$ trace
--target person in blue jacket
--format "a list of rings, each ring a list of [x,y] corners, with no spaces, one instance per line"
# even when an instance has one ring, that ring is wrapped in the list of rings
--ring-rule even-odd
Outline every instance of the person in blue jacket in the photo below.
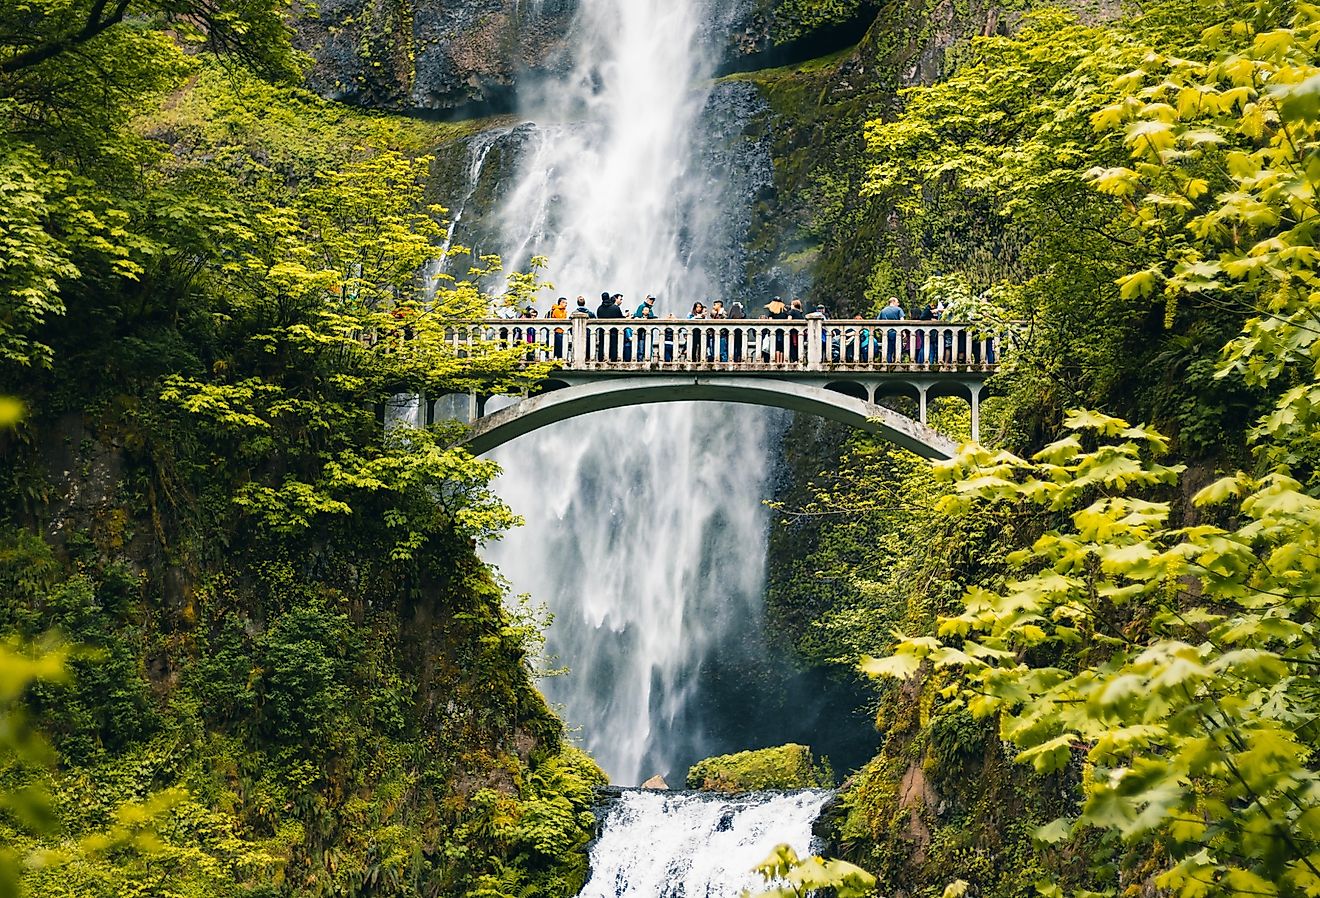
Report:
[[[898,297],[890,297],[887,306],[879,313],[879,319],[887,321],[897,321],[906,319],[906,315],[899,303]],[[889,329],[887,333],[887,363],[895,363],[897,354],[897,330]]]
[[[648,294],[631,315],[632,319],[653,320],[658,317],[653,309],[657,298]],[[647,329],[638,328],[636,332],[635,344],[636,350],[635,357],[637,361],[647,361],[651,350],[647,344],[647,336],[651,332]],[[625,335],[628,339],[633,336],[631,327]]]

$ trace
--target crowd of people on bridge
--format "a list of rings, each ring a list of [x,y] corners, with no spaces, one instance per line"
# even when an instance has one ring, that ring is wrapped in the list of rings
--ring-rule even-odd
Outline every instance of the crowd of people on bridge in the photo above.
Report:
[[[598,360],[625,361],[642,360],[728,362],[760,361],[765,363],[794,364],[806,362],[805,332],[794,328],[729,328],[685,326],[660,330],[624,328],[621,334],[613,331],[592,350]],[[973,361],[995,362],[993,340],[970,340],[965,331],[940,333],[920,326],[947,319],[949,311],[942,302],[928,301],[909,315],[896,297],[890,297],[877,320],[910,325],[904,328],[828,327],[822,330],[822,357],[833,362],[872,362],[932,364]],[[823,304],[806,313],[802,299],[783,300],[776,296],[753,318],[739,300],[726,306],[722,300],[694,303],[685,321],[789,322],[831,318]],[[544,314],[546,319],[565,321],[573,317],[601,320],[679,321],[673,313],[663,319],[656,313],[656,297],[648,294],[630,313],[621,294],[606,292],[593,312],[586,297],[580,294],[571,310],[568,297],[559,297]],[[552,350],[553,358],[565,358],[567,325],[547,325],[553,329]],[[538,319],[540,315],[533,306],[520,314],[522,319]],[[537,342],[536,327],[525,331],[528,343]],[[866,320],[859,314],[854,321]]]

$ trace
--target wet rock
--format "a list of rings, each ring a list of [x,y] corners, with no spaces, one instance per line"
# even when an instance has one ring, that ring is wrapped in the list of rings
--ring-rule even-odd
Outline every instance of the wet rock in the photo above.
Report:
[[[748,279],[748,245],[755,209],[774,195],[774,167],[770,139],[759,126],[769,111],[768,103],[754,85],[740,81],[726,81],[716,85],[707,102],[698,131],[703,142],[698,157],[707,180],[706,191],[723,216],[721,240],[691,248],[694,259],[711,274],[726,302],[738,300],[748,304],[766,293],[763,285]]]
[[[295,43],[313,59],[308,84],[324,97],[373,108],[427,112],[467,117],[512,111],[517,105],[517,91],[523,85],[572,67],[573,44],[571,33],[578,0],[325,0],[299,8]],[[725,70],[783,64],[782,54],[805,58],[830,51],[834,47],[809,43],[797,48],[776,44],[776,23],[784,0],[710,0],[701,39],[717,50]]]
[[[657,774],[646,781],[641,786],[642,789],[658,790],[669,790],[669,787],[663,776]]]
[[[571,0],[424,0],[412,4],[397,0],[325,0],[312,9],[304,10],[296,28],[298,45],[315,60],[308,79],[312,89],[329,98],[375,108],[473,113],[512,109],[515,84],[530,73],[552,71],[566,63],[565,44],[576,3]]]

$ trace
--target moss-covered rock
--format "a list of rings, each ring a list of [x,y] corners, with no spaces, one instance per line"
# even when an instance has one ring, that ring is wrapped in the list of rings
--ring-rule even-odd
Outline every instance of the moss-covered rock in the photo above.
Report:
[[[713,757],[700,762],[689,769],[686,780],[689,788],[723,792],[736,792],[769,789],[829,788],[834,786],[834,776],[827,760],[823,759],[817,765],[809,747],[798,744],[788,744],[782,746]]]

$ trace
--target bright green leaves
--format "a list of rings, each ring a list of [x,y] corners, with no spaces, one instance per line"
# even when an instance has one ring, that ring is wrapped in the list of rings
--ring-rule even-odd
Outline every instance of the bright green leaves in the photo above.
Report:
[[[1117,197],[1130,196],[1136,193],[1140,186],[1140,177],[1138,173],[1128,168],[1119,166],[1108,168],[1093,168],[1086,173],[1086,178],[1101,192]]]
[[[1076,737],[1073,733],[1065,733],[1021,751],[1016,758],[1019,762],[1030,762],[1038,773],[1050,773],[1064,768],[1069,762]]]
[[[65,308],[60,293],[61,286],[79,273],[72,261],[69,246],[52,233],[51,224],[58,219],[61,201],[58,195],[52,196],[52,173],[29,152],[3,152],[0,161],[0,255],[5,261],[0,267],[0,361],[26,366],[49,364],[50,350],[35,337],[38,328],[49,318],[61,314]],[[9,149],[0,144],[0,151]]]
[[[454,341],[453,320],[485,316],[493,300],[488,283],[507,280],[506,296],[524,302],[542,286],[537,269],[504,277],[496,257],[456,264],[467,251],[449,243],[444,211],[427,200],[430,157],[409,157],[388,144],[399,134],[372,118],[349,119],[309,96],[207,71],[161,120],[190,148],[177,162],[180,185],[202,192],[189,207],[200,211],[195,231],[171,234],[196,267],[195,301],[216,324],[203,336],[214,359],[207,369],[165,376],[157,394],[163,411],[187,438],[181,446],[230,476],[233,507],[263,535],[277,541],[307,538],[312,532],[347,532],[393,562],[411,565],[439,539],[483,540],[519,522],[487,489],[498,471],[491,463],[445,447],[458,434],[384,430],[375,411],[399,394],[514,393],[529,389],[551,368],[549,363],[526,363],[527,348],[478,339],[471,343]],[[463,275],[429,275],[428,262],[442,258]],[[262,118],[251,116],[249,104],[270,110]],[[194,167],[191,153],[214,161]]]
[[[1320,777],[1313,768],[1314,726],[1320,719],[1320,679],[1313,662],[1320,649],[1315,621],[1320,601],[1320,503],[1290,476],[1233,474],[1202,488],[1193,504],[1231,514],[1232,529],[1205,524],[1170,527],[1168,506],[1148,493],[1175,486],[1179,469],[1154,462],[1164,443],[1158,434],[1102,414],[1074,413],[1068,423],[1078,434],[1050,445],[1029,462],[971,447],[943,469],[972,508],[988,501],[1005,523],[1028,507],[1045,502],[1067,521],[1008,559],[1019,575],[996,588],[969,589],[960,612],[941,621],[938,636],[902,639],[891,658],[867,661],[867,673],[907,678],[927,665],[961,668],[964,690],[958,699],[977,715],[997,715],[1002,737],[1019,746],[1018,760],[1045,774],[1087,761],[1077,825],[1114,831],[1127,840],[1155,835],[1171,848],[1162,881],[1181,896],[1236,895],[1270,885],[1269,894],[1311,889],[1311,840],[1320,836]],[[1037,834],[1042,843],[1071,837],[1074,823],[1060,819]]]
[[[818,857],[800,858],[788,844],[776,847],[771,855],[755,868],[771,885],[768,889],[755,893],[756,898],[804,898],[822,889],[831,888],[839,898],[866,898],[872,894],[876,883],[875,878],[857,866],[843,861]]]
[[[881,659],[865,656],[861,659],[860,668],[863,672],[871,676],[882,676],[900,679],[906,679],[912,676],[920,669],[923,656],[918,654],[915,650],[901,651]]]
[[[1161,211],[1153,215],[1132,206],[1134,220],[1163,234],[1168,246],[1159,264],[1123,276],[1117,281],[1124,298],[1142,298],[1161,290],[1171,302],[1180,294],[1209,293],[1226,296],[1257,313],[1227,350],[1227,368],[1255,386],[1266,386],[1291,369],[1311,373],[1320,361],[1320,342],[1314,339],[1314,317],[1318,308],[1315,191],[1320,170],[1320,71],[1314,53],[1320,26],[1306,6],[1285,26],[1257,31],[1247,19],[1205,32],[1200,62],[1153,55],[1143,67],[1145,78],[1114,80],[1122,98],[1094,116],[1091,123],[1102,133],[1121,127],[1135,163],[1131,169],[1094,167],[1087,176],[1097,191]],[[1301,445],[1320,419],[1313,408],[1285,396],[1257,433]]]

